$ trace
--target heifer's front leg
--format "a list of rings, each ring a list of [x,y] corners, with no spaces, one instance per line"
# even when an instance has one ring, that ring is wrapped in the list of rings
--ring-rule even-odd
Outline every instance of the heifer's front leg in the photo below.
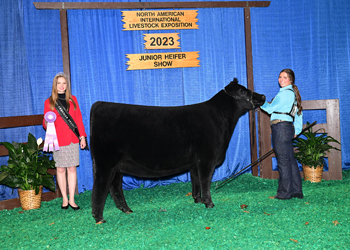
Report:
[[[214,203],[212,202],[210,190],[211,182],[212,177],[213,173],[215,167],[211,167],[212,165],[213,164],[209,164],[205,166],[202,165],[198,167],[199,182],[200,182],[202,196],[201,201],[207,208],[212,208],[214,207]]]
[[[118,209],[125,213],[132,213],[133,211],[128,207],[123,193],[122,186],[123,174],[121,173],[115,173],[115,175],[110,187],[110,193]]]
[[[200,183],[198,175],[198,171],[196,167],[195,169],[191,169],[190,172],[192,187],[192,197],[194,198],[194,202],[197,203],[201,203],[201,190]]]

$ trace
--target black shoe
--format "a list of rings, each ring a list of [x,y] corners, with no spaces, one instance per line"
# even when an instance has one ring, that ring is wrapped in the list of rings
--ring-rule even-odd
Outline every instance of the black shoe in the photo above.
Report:
[[[285,200],[292,199],[290,198],[281,198],[276,195],[274,196],[269,196],[268,198],[272,199],[276,199]]]
[[[67,206],[61,206],[61,209],[66,210],[68,209],[69,205],[65,205]]]
[[[80,207],[79,206],[75,207],[74,207],[69,204],[68,204],[74,211],[75,209],[75,211],[80,209]],[[68,207],[68,206],[67,205],[67,207]]]

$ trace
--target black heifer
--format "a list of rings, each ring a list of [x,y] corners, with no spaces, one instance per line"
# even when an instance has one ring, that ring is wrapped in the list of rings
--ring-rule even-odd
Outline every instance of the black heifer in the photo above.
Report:
[[[208,209],[214,207],[210,192],[210,185],[214,169],[224,161],[226,151],[238,119],[246,112],[262,105],[265,100],[265,96],[253,92],[238,84],[237,78],[209,100],[198,104],[174,107],[164,107],[144,106],[102,102],[95,102],[91,108],[90,127],[91,154],[93,159],[94,181],[92,193],[92,213],[97,223],[105,222],[103,218],[103,211],[108,190],[116,205],[122,212],[132,213],[125,200],[122,188],[122,181],[123,173],[144,178],[156,178],[168,176],[190,170],[192,186],[192,193],[195,203],[204,203]]]

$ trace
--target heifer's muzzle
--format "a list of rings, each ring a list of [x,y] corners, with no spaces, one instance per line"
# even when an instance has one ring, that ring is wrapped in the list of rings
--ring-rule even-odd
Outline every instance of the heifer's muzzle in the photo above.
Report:
[[[255,92],[251,92],[253,93],[252,95],[252,99],[253,109],[257,108],[258,107],[259,107],[265,103],[266,97],[265,95],[259,94]]]

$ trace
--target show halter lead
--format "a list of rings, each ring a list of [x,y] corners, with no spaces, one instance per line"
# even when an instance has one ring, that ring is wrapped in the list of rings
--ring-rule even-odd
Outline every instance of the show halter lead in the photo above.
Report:
[[[59,150],[59,146],[56,132],[54,122],[56,119],[56,115],[54,112],[50,111],[46,113],[44,117],[47,122],[47,127],[44,146],[43,149],[43,151],[53,151],[53,148],[55,148],[55,151]]]
[[[241,170],[235,174],[231,177],[227,179],[217,186],[216,185],[215,189],[218,189],[226,184],[234,178],[240,173],[246,170],[250,167],[251,167],[260,162],[264,159],[270,155],[274,152],[274,148],[267,153],[258,159]],[[299,136],[310,128],[314,126],[317,122],[318,121],[315,121],[311,124],[310,124],[301,131],[296,137],[298,137]]]

